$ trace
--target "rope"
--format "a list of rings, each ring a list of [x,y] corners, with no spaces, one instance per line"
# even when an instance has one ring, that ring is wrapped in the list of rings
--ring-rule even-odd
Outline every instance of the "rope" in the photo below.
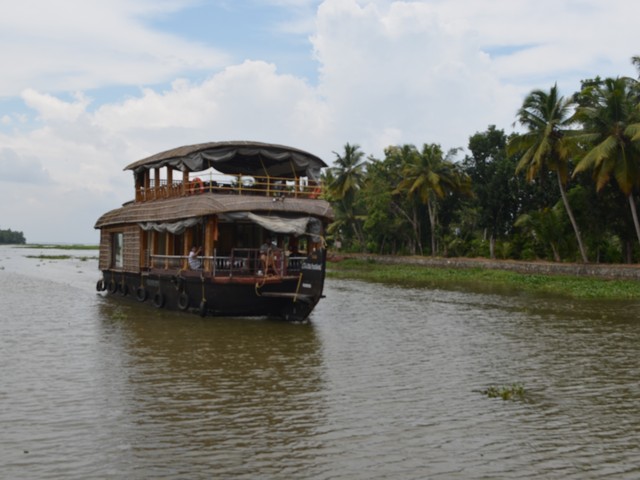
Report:
[[[206,304],[207,301],[205,297],[205,283],[204,281],[205,279],[203,274],[201,274],[201,299],[202,297],[201,303],[203,300]]]
[[[255,284],[255,291],[257,296],[261,296],[260,292],[259,294],[259,289],[263,287],[266,282],[266,278],[267,274],[268,273],[264,272],[264,275],[261,280],[258,280]]]
[[[297,286],[295,294],[293,299],[293,303],[295,303],[296,302],[303,276],[302,271],[299,275],[299,277]]]

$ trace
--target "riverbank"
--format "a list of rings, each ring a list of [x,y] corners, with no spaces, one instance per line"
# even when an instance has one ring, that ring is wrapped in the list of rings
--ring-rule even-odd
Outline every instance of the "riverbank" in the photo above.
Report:
[[[640,267],[633,265],[571,264],[558,264],[546,262],[522,262],[475,259],[388,256],[356,254],[352,255],[330,256],[327,275],[334,278],[348,278],[387,283],[395,283],[420,287],[466,289],[492,291],[542,293],[577,298],[592,298],[618,300],[640,300]]]

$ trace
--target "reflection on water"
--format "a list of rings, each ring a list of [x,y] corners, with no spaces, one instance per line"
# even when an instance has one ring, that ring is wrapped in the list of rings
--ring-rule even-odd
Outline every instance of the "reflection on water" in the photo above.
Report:
[[[640,476],[637,403],[640,398],[638,355],[640,328],[636,319],[637,304],[549,299],[519,295],[511,296],[404,288],[330,279],[326,293],[308,324],[298,325],[263,320],[207,318],[157,310],[127,299],[96,294],[97,261],[76,259],[55,262],[24,258],[25,252],[0,246],[0,426],[0,464],[5,478],[320,478],[343,479],[396,478],[632,478]],[[479,392],[491,385],[506,385],[517,381],[525,386],[523,401],[491,400]]]
[[[143,451],[149,447],[154,454],[143,470],[154,477],[168,474],[163,464],[156,470],[153,464],[160,458],[171,457],[174,473],[191,471],[201,457],[204,465],[222,475],[254,474],[257,468],[266,468],[265,474],[277,473],[286,466],[285,459],[293,455],[303,458],[307,455],[306,442],[323,411],[321,399],[322,377],[319,343],[312,324],[300,325],[244,319],[203,321],[199,317],[167,312],[150,317],[148,307],[136,305],[119,306],[101,305],[103,337],[112,339],[101,346],[101,357],[127,359],[117,365],[118,377],[126,379],[119,402],[127,407],[124,418],[137,424],[128,441],[134,447],[136,455],[148,456]],[[176,444],[181,445],[179,456],[174,453]],[[153,438],[152,444],[146,445],[145,438]],[[268,457],[271,467],[260,457]]]

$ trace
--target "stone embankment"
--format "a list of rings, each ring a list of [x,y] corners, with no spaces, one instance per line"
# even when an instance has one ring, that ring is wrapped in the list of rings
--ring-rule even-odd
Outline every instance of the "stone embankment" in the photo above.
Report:
[[[609,279],[619,279],[640,280],[640,265],[606,264],[587,264],[540,262],[532,262],[501,260],[457,258],[439,258],[415,256],[403,256],[356,254],[347,254],[345,255],[336,255],[329,260],[339,260],[339,258],[356,258],[364,260],[370,260],[384,264],[401,264],[422,265],[426,267],[452,268],[459,269],[475,269],[480,268],[512,271],[527,274],[585,276]]]

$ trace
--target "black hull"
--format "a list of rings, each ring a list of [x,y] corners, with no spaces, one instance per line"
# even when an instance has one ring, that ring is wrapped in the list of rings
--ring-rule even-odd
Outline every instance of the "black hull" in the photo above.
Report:
[[[259,276],[226,278],[222,277],[211,277],[190,274],[145,272],[140,274],[108,270],[103,270],[103,279],[97,283],[97,291],[105,290],[114,296],[129,297],[154,307],[195,313],[205,316],[277,317],[289,321],[304,321],[309,315],[322,297],[325,272],[325,262],[324,255],[318,255],[315,261],[310,257],[303,267],[300,275],[287,277]]]

